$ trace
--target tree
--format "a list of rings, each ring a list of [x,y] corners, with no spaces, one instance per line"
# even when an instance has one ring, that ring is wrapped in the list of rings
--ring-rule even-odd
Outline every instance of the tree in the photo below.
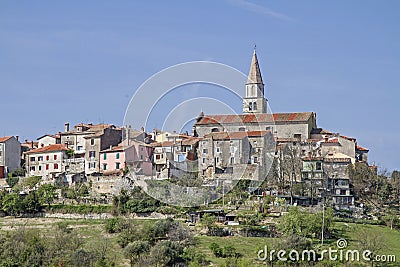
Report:
[[[53,185],[49,184],[42,184],[37,191],[38,197],[39,195],[39,200],[42,205],[46,204],[49,206],[58,196],[56,192],[56,188]]]
[[[144,253],[149,251],[150,249],[150,244],[148,241],[144,241],[138,240],[139,241],[134,241],[126,246],[124,251],[126,256],[130,259],[131,267],[135,263],[142,258]]]
[[[11,193],[5,195],[2,200],[2,209],[5,213],[16,216],[20,214],[23,210],[24,207],[23,206],[20,195],[17,193]]]

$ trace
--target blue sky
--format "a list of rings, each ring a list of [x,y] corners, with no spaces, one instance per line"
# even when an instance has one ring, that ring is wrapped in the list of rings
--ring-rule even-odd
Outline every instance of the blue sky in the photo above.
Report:
[[[400,78],[400,1],[259,1],[255,0],[203,1],[4,1],[0,3],[0,79],[2,114],[0,118],[0,135],[20,135],[22,139],[35,139],[45,133],[54,133],[62,130],[64,122],[104,122],[121,125],[125,110],[135,90],[151,75],[174,64],[195,60],[210,60],[227,64],[247,74],[255,42],[271,109],[276,112],[316,111],[319,126],[357,139],[359,144],[370,149],[370,159],[380,166],[391,170],[400,168],[399,155]]]

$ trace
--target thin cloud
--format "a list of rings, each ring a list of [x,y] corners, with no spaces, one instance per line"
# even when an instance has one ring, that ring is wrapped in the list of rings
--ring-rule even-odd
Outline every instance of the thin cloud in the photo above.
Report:
[[[294,21],[296,20],[284,14],[271,10],[271,9],[261,5],[257,4],[244,0],[228,0],[228,2],[232,4],[247,10],[253,12],[269,16],[275,18],[288,21]]]

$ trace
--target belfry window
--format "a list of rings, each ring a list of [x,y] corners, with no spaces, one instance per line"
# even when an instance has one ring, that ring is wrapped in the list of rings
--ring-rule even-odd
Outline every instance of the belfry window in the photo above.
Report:
[[[255,102],[253,102],[253,110],[257,110],[257,103]]]

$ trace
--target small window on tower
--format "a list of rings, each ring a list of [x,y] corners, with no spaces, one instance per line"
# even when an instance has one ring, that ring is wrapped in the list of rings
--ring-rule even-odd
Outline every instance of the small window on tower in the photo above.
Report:
[[[255,102],[253,102],[253,110],[257,110],[257,103]]]

